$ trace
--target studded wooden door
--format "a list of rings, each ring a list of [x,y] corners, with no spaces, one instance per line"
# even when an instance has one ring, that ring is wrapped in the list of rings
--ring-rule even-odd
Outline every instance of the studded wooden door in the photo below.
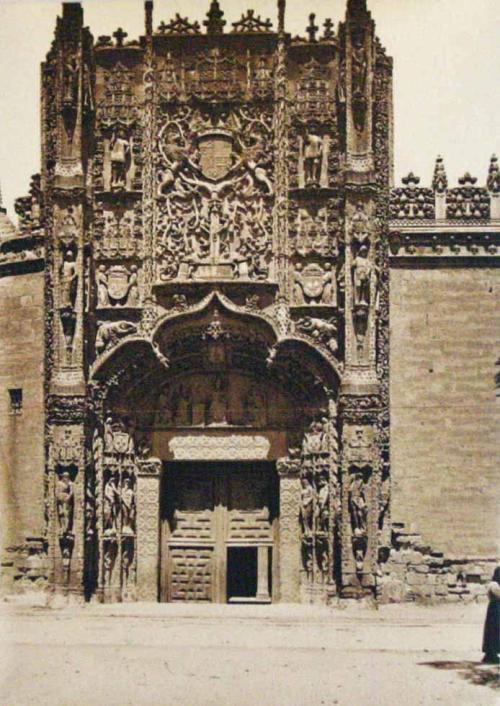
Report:
[[[273,547],[277,527],[277,483],[272,463],[211,463],[168,463],[162,488],[163,504],[161,579],[161,600],[173,601],[225,602],[227,598],[227,565],[230,547],[253,548],[261,553],[264,547]]]

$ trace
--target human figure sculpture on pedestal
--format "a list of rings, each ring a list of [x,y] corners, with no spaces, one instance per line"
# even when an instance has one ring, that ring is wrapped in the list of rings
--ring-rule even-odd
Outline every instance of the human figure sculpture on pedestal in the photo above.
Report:
[[[110,142],[111,181],[111,189],[126,189],[126,183],[127,175],[131,154],[130,142],[123,128],[119,128],[112,136]]]
[[[323,138],[318,135],[310,133],[308,134],[304,148],[304,178],[306,186],[320,186],[324,144],[323,146]]]
[[[73,484],[69,472],[63,472],[56,484],[56,494],[57,510],[60,532],[64,535],[72,532],[73,528],[74,506],[74,491]]]

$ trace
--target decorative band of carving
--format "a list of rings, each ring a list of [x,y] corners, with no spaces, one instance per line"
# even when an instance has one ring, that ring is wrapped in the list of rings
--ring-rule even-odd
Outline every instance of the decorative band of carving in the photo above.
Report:
[[[260,460],[267,459],[271,443],[265,437],[252,435],[240,435],[233,434],[226,436],[213,436],[203,435],[174,437],[168,444],[175,460]]]

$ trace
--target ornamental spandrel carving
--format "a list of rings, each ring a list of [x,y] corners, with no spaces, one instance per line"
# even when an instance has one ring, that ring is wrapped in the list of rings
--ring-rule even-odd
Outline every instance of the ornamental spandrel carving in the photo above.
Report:
[[[273,185],[272,178],[271,117],[251,108],[242,108],[232,112],[213,127],[214,116],[189,109],[168,113],[158,135],[160,162],[157,172],[157,193],[159,209],[156,240],[157,272],[159,281],[178,279],[267,279],[270,275],[271,253]]]

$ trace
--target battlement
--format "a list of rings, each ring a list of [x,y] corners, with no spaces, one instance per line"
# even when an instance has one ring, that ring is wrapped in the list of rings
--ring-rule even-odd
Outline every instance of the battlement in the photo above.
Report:
[[[458,180],[458,185],[450,188],[442,156],[437,158],[432,182],[429,187],[420,186],[420,178],[412,172],[402,179],[402,186],[392,189],[390,201],[390,219],[400,224],[417,222],[446,221],[456,224],[461,223],[465,224],[500,220],[500,173],[497,156],[493,155],[491,159],[486,183],[483,187],[477,183],[478,179],[467,172]]]

